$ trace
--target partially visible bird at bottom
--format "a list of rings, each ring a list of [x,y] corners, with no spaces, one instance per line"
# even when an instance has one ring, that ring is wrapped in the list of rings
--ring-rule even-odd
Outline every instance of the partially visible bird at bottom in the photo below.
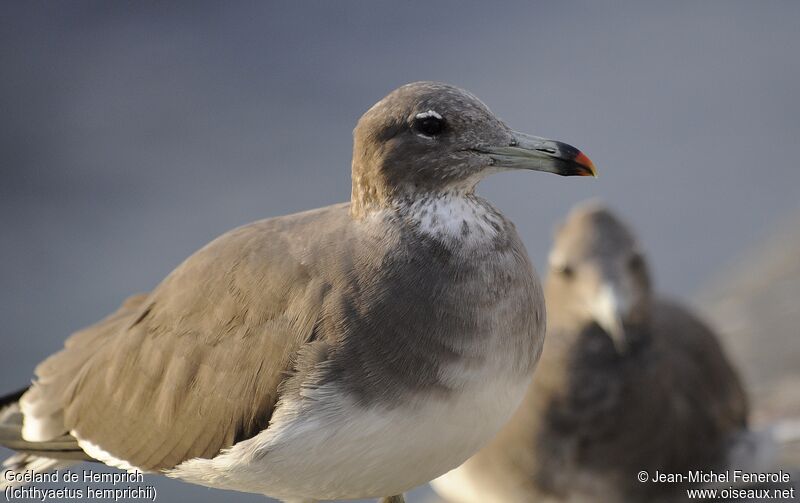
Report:
[[[713,331],[687,308],[654,294],[646,261],[635,234],[610,210],[596,201],[577,206],[557,230],[545,286],[549,330],[540,364],[522,406],[499,434],[469,461],[432,482],[434,489],[449,501],[460,503],[601,502],[686,501],[685,484],[651,481],[660,474],[686,474],[693,470],[724,470],[728,468],[755,471],[767,469],[776,446],[771,431],[755,432],[748,429],[748,401],[743,385]]]

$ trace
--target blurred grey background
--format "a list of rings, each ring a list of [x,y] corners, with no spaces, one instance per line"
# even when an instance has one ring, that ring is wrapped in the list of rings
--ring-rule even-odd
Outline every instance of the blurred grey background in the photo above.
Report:
[[[601,171],[597,180],[510,173],[488,179],[479,190],[515,221],[539,270],[544,269],[552,228],[574,203],[595,195],[612,204],[640,233],[662,292],[690,299],[712,279],[719,285],[749,264],[737,258],[800,216],[800,169],[797,150],[800,137],[800,29],[800,3],[791,1],[623,2],[398,2],[397,1],[297,2],[3,1],[0,10],[0,393],[26,385],[37,362],[60,347],[65,335],[109,313],[130,293],[148,290],[191,252],[227,229],[245,222],[347,200],[350,190],[351,131],[359,115],[394,87],[413,80],[442,80],[472,90],[515,129],[566,141],[586,151]],[[264,501],[261,497],[212,491],[151,476],[161,500]],[[785,341],[764,336],[758,344],[767,353],[781,352]],[[705,296],[709,306],[725,295],[725,287]],[[409,500],[425,499],[424,489]]]

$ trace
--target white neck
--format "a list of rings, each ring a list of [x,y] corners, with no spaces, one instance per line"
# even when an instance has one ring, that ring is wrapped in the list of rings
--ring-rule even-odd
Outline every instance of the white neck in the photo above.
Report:
[[[459,191],[430,194],[410,200],[399,201],[394,206],[395,212],[407,222],[415,226],[424,235],[459,246],[474,246],[489,242],[494,239],[504,226],[503,217],[489,202],[471,192],[465,193]]]

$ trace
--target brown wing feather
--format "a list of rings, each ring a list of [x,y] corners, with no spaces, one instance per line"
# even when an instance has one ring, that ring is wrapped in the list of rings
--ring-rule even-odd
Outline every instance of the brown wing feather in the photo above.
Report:
[[[23,410],[42,424],[46,435],[56,436],[70,430],[114,456],[144,470],[167,469],[194,457],[210,458],[236,442],[251,437],[266,428],[278,398],[279,386],[293,368],[293,361],[300,348],[311,339],[326,286],[306,256],[309,248],[325,245],[297,237],[310,235],[319,242],[321,232],[297,232],[297,228],[314,223],[331,232],[346,219],[347,207],[337,206],[313,212],[257,222],[227,233],[193,255],[168,276],[152,293],[130,298],[110,317],[69,337],[63,350],[43,362],[36,370],[38,380],[23,399]]]

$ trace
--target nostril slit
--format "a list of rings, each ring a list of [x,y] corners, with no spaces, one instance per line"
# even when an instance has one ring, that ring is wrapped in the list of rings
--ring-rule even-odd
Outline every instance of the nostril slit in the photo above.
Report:
[[[535,150],[551,154],[555,154],[556,152],[556,150],[551,148],[537,148]]]

